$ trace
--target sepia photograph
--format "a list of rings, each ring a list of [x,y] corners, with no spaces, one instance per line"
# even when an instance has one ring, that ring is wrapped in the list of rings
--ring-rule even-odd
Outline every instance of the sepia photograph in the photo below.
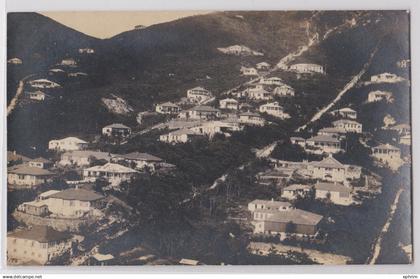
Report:
[[[7,13],[7,109],[7,233],[5,243],[7,266],[125,266],[346,265],[413,264],[412,158],[410,10],[258,10],[229,11],[195,10],[164,11],[55,11]]]

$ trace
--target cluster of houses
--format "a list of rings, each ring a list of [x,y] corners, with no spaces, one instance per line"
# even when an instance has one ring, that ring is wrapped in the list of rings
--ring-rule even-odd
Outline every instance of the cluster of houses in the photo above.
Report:
[[[225,54],[231,55],[242,56],[261,56],[265,55],[261,52],[256,51],[246,46],[242,45],[231,45],[233,46],[223,47],[217,48],[217,50]]]

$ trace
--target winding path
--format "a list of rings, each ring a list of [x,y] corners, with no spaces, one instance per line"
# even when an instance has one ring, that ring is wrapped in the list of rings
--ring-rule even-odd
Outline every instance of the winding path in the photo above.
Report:
[[[25,84],[26,80],[34,76],[35,76],[35,74],[31,74],[31,75],[26,76],[19,81],[15,96],[13,98],[7,108],[7,116],[9,116],[13,111],[17,105],[20,98],[21,98]]]

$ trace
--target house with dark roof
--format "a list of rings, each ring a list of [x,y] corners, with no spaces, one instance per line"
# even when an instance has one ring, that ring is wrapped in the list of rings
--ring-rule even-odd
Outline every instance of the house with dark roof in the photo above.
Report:
[[[61,191],[55,191],[48,195],[44,195],[36,200],[30,202],[26,202],[19,206],[18,210],[25,213],[33,215],[42,216],[50,215],[57,217],[79,218],[88,214],[92,216],[95,208],[101,208],[101,202],[104,198],[104,196],[93,191],[82,189],[77,189],[71,188]]]
[[[53,163],[49,160],[42,157],[37,157],[39,158],[31,159],[28,161],[28,165],[31,167],[35,167],[43,169],[47,169],[53,166]]]
[[[48,170],[37,167],[33,167],[26,164],[21,164],[8,168],[8,184],[12,186],[25,187],[30,188],[30,187],[39,185],[50,182],[54,174]]]
[[[293,200],[299,197],[304,197],[309,194],[312,188],[310,185],[298,184],[292,184],[282,189],[282,192],[281,197],[289,200]]]
[[[140,170],[144,170],[147,169],[151,171],[155,171],[163,162],[163,159],[147,153],[136,152],[132,152],[127,154],[121,155],[113,155],[111,162],[119,163],[121,164],[122,163],[129,166],[134,169]]]
[[[106,126],[102,128],[102,134],[106,136],[115,137],[126,137],[130,135],[131,133],[131,128],[127,126],[120,123],[115,123]]]
[[[321,154],[325,153],[334,154],[339,152],[342,151],[341,146],[340,140],[334,137],[327,135],[319,135],[306,139],[305,151],[311,153],[317,154]]]
[[[333,203],[341,205],[349,205],[353,203],[352,193],[352,189],[340,183],[324,182],[317,182],[314,187],[315,187],[315,198],[320,199],[326,199]]]
[[[111,158],[115,155],[108,152],[107,152],[87,150],[77,150],[73,151],[69,151],[61,154],[61,159],[60,157],[59,165],[64,166],[77,166],[79,167],[88,166],[92,163],[96,161],[103,161],[110,162]]]
[[[72,236],[68,233],[56,231],[50,227],[44,226],[34,226],[28,229],[18,230],[8,233],[7,238],[7,258],[9,263],[16,263],[23,264],[27,262],[34,262],[35,264],[42,265],[53,263],[56,259],[67,255],[71,256],[72,240]]]

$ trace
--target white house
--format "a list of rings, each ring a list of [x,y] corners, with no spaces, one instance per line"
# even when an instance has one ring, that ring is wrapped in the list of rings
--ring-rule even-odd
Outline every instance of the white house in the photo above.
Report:
[[[336,110],[332,111],[331,114],[335,116],[340,116],[344,118],[355,119],[357,119],[357,112],[354,110],[350,108],[346,107],[347,108],[343,108]]]
[[[68,137],[66,138],[57,140],[53,140],[49,141],[49,150],[66,151],[79,150],[86,149],[89,143],[85,141],[75,137]]]
[[[282,192],[281,197],[284,198],[291,200],[297,199],[298,197],[302,197],[302,198],[308,195],[310,192],[312,188],[312,187],[308,185],[298,184],[292,184],[282,189]]]
[[[155,107],[156,112],[160,113],[161,114],[167,114],[171,115],[178,114],[181,110],[181,108],[177,105],[171,102],[167,102],[160,104],[156,105],[156,109]]]
[[[29,167],[35,167],[43,169],[47,169],[53,166],[53,163],[49,160],[46,159],[42,157],[37,157],[39,158],[31,159],[28,162]]]
[[[258,70],[252,67],[244,67],[242,66],[240,70],[241,74],[245,76],[258,76],[259,74],[258,75]]]
[[[221,114],[220,110],[209,106],[197,106],[185,111],[181,111],[178,116],[180,118],[187,119],[206,120],[220,118]]]
[[[191,130],[197,134],[200,135],[208,136],[210,138],[217,134],[223,134],[226,136],[230,136],[231,133],[237,131],[241,131],[244,127],[237,122],[219,121],[208,121],[210,122],[205,122],[201,125],[190,128],[190,130]]]
[[[103,178],[107,180],[112,186],[118,186],[122,182],[129,181],[137,176],[139,172],[135,170],[118,164],[112,163],[108,163],[101,166],[96,166],[84,169],[83,172],[83,176],[85,180],[92,181],[96,181],[97,178]]]
[[[371,82],[374,83],[395,83],[404,81],[405,79],[396,75],[397,74],[387,73],[382,73],[380,74],[371,76]]]
[[[399,141],[400,144],[405,145],[411,145],[411,134],[409,133],[407,134],[406,134],[402,136],[400,136]]]
[[[59,162],[60,165],[65,166],[76,166],[81,167],[88,166],[92,163],[96,161],[105,161],[110,162],[111,159],[113,155],[108,152],[95,151],[87,150],[74,150],[76,151],[71,151],[65,152],[61,154],[61,158]]]
[[[306,151],[311,153],[318,154],[329,153],[334,154],[339,152],[342,151],[340,142],[338,139],[331,136],[323,135],[318,135],[305,140],[306,141],[306,145],[305,149]]]
[[[60,65],[65,66],[70,66],[72,67],[77,66],[77,62],[72,58],[65,58],[67,59],[63,59],[60,63]]]
[[[159,140],[163,142],[174,144],[182,143],[186,143],[190,141],[194,138],[199,137],[199,135],[195,132],[189,129],[182,129],[171,132],[167,133],[169,134],[160,135],[160,136]]]
[[[43,92],[39,90],[36,91],[26,92],[25,91],[26,95],[30,98],[28,99],[39,101],[43,101],[45,100],[47,95]]]
[[[106,136],[110,136],[125,137],[129,136],[131,133],[131,128],[127,126],[120,123],[115,123],[106,126],[102,128],[102,134]]]
[[[304,138],[300,137],[290,137],[290,140],[292,144],[299,145],[302,147],[305,147],[306,143],[306,140]]]
[[[8,168],[8,178],[7,180],[8,184],[19,187],[31,188],[31,187],[40,185],[46,183],[51,182],[52,178],[54,174],[48,170],[41,168],[31,166],[24,164],[13,166]]]
[[[256,88],[250,88],[246,89],[247,93],[247,97],[252,100],[265,100],[265,101],[273,99],[273,94],[263,88],[262,89]]]
[[[317,179],[326,181],[343,183],[347,184],[349,180],[357,179],[361,177],[361,169],[358,167],[350,165],[346,165],[341,163],[334,158],[331,155],[320,161],[313,161],[308,164],[308,168],[311,172],[312,179]]]
[[[275,117],[277,117],[283,119],[290,118],[289,114],[285,113],[282,106],[280,106],[278,102],[274,102],[272,103],[268,103],[264,104],[259,107],[259,111],[262,113],[266,113]]]
[[[239,106],[239,104],[237,100],[231,98],[227,98],[219,101],[219,105],[220,109],[238,110]]]
[[[18,207],[18,210],[29,214],[43,217],[49,215],[53,215],[57,217],[78,218],[88,215],[94,216],[93,210],[100,207],[100,201],[105,197],[90,190],[69,188],[62,191],[56,191],[42,195],[37,200],[29,202],[25,202]]]
[[[347,187],[340,183],[322,182],[317,182],[315,185],[315,198],[320,199],[326,199],[334,203],[340,205],[349,205],[353,203],[352,192],[351,188]]]
[[[371,91],[368,95],[368,103],[377,102],[384,100],[387,102],[391,102],[393,101],[392,92],[376,90],[377,91]]]
[[[269,63],[265,62],[261,62],[256,64],[256,68],[259,70],[266,71],[270,69],[271,65]]]
[[[403,123],[405,124],[403,124],[399,124],[389,127],[390,131],[391,130],[397,131],[399,135],[411,134],[411,126],[408,124]]]
[[[61,85],[52,81],[51,81],[47,79],[36,79],[38,80],[33,80],[29,81],[29,85],[34,88],[45,88],[49,89],[53,88],[57,88],[61,87]]]
[[[258,113],[249,112],[239,113],[239,122],[244,124],[251,125],[260,126],[264,126],[265,124],[265,119],[258,114]]]
[[[123,162],[129,166],[134,169],[141,170],[149,169],[150,171],[154,171],[163,163],[163,159],[147,153],[133,152],[130,153],[122,155],[113,155],[112,159],[110,160],[113,162],[119,163]]]
[[[295,96],[295,90],[291,87],[289,85],[283,84],[282,85],[275,87],[273,91],[273,94],[277,96],[286,97],[291,97]]]
[[[326,128],[321,128],[317,133],[318,135],[322,135],[329,136],[340,139],[344,137],[345,132],[343,132],[343,130],[333,127],[324,127]]]
[[[277,201],[271,200],[263,200],[257,199],[248,203],[248,210],[252,212],[255,212],[259,210],[274,210],[281,211],[292,210],[292,205],[288,202]]]
[[[295,64],[290,66],[288,70],[293,71],[300,74],[312,74],[316,73],[321,74],[325,74],[325,70],[324,70],[323,66],[317,64],[303,63],[298,63],[300,64]]]
[[[70,234],[56,231],[50,227],[42,226],[34,226],[28,229],[14,231],[7,234],[7,254],[8,262],[16,261],[22,263],[29,262],[33,264],[44,265],[48,263],[54,262],[54,260],[67,254],[71,256],[72,239]]]
[[[281,78],[277,77],[271,77],[267,78],[263,77],[259,82],[261,84],[266,85],[281,86],[283,84],[283,80]]]
[[[357,122],[353,120],[346,119],[343,119],[335,121],[332,123],[334,127],[335,128],[344,133],[362,133],[362,124]]]
[[[242,45],[233,45],[223,48],[221,47],[217,48],[219,51],[225,54],[235,55],[240,56],[263,56],[264,54],[260,52],[255,51],[246,46]]]
[[[207,100],[213,97],[212,93],[208,90],[202,87],[197,87],[187,90],[187,97],[189,101],[195,103],[199,103],[203,101]]]
[[[372,156],[377,160],[382,163],[387,164],[390,168],[395,170],[399,168],[403,163],[403,162],[401,158],[401,153],[400,149],[396,147],[389,144],[382,144],[372,148]]]

